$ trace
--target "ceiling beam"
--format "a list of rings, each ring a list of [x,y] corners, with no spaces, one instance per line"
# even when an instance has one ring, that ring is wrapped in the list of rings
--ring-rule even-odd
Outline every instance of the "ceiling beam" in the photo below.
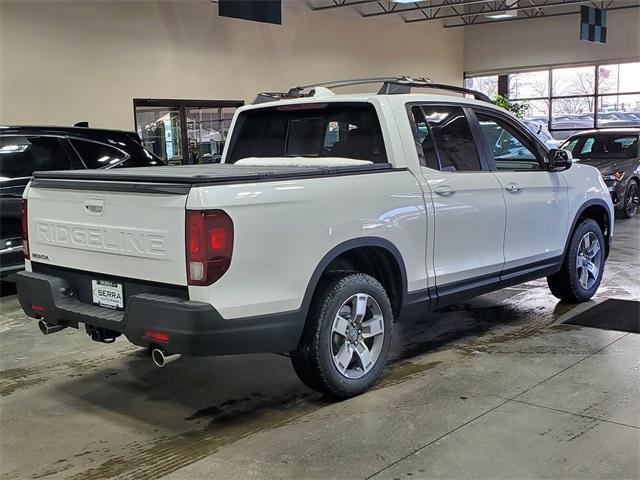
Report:
[[[405,12],[418,11],[440,8],[460,7],[472,5],[486,4],[492,0],[463,0],[458,2],[450,1],[446,1],[436,4],[430,4],[411,7],[395,10],[391,12],[387,11],[377,12],[362,14],[363,17],[373,17],[383,15],[396,14]],[[424,0],[420,1],[415,3],[423,3]]]
[[[522,6],[506,8],[492,9],[484,11],[455,15],[443,15],[434,17],[426,18],[411,19],[405,20],[405,23],[412,23],[436,20],[440,19],[473,17],[471,16],[482,15],[489,13],[514,12],[519,11],[545,9],[559,7],[585,4],[593,2],[590,0],[569,0],[567,1],[562,1],[550,2],[533,6]],[[552,15],[544,13],[539,16],[542,17],[547,17]],[[529,16],[525,17],[516,17],[519,18],[532,18]]]
[[[378,2],[380,0],[352,0],[348,2],[347,0],[334,0],[334,3],[329,5],[319,6],[315,7],[311,7],[312,10],[317,11],[347,7],[365,4]]]
[[[554,13],[533,17],[517,17],[506,19],[500,19],[469,23],[461,23],[450,25],[444,25],[444,28],[450,28],[472,26],[486,24],[492,24],[510,22],[524,20],[528,20],[546,18],[580,14],[580,10],[576,11]],[[612,7],[605,9],[608,11],[640,8],[640,3],[635,5],[629,5],[616,7]]]

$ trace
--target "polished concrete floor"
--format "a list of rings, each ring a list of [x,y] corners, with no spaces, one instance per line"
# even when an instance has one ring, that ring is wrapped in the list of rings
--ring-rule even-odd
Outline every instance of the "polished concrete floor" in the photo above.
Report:
[[[10,290],[0,300],[0,406],[1,478],[144,479],[248,479],[252,478],[377,479],[487,478],[492,479],[587,478],[640,479],[640,335],[564,325],[565,320],[608,298],[640,299],[640,218],[616,224],[616,241],[597,298],[580,306],[559,304],[549,293],[543,280],[493,293],[428,316],[421,322],[400,325],[396,333],[393,360],[376,388],[360,397],[333,404],[299,383],[284,355],[261,355],[179,360],[160,371],[142,351],[121,340],[110,346],[93,343],[81,332],[70,329],[48,337],[41,336],[33,320],[25,318]]]

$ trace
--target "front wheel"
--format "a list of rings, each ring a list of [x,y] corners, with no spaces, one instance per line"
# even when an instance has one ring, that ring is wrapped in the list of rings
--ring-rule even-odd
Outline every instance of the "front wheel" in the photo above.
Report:
[[[393,315],[389,299],[382,285],[371,276],[360,273],[341,273],[328,282],[315,299],[299,348],[291,354],[291,360],[297,374],[305,384],[326,394],[346,398],[363,393],[376,381],[385,366],[391,342]]]
[[[623,199],[624,204],[620,213],[623,218],[632,218],[637,214],[640,203],[640,190],[637,182],[634,179],[630,180],[625,193],[624,200]]]
[[[602,278],[605,260],[605,241],[600,226],[593,219],[585,219],[577,226],[572,235],[562,268],[559,272],[547,278],[548,284],[552,294],[561,300],[574,303],[587,301],[596,293]]]

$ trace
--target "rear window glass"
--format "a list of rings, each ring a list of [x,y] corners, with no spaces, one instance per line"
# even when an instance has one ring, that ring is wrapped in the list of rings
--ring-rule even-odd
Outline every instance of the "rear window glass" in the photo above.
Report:
[[[149,151],[141,145],[139,149],[139,153],[133,151],[133,147],[127,152],[132,155],[123,161],[114,165],[114,168],[146,167],[151,166],[160,166],[165,165],[164,161]]]
[[[600,134],[591,136],[582,136],[577,139],[572,140],[565,144],[562,148],[571,151],[574,158],[583,159],[595,158],[602,159],[617,159],[634,158],[638,156],[638,137],[631,135]]]
[[[80,156],[87,168],[92,169],[102,168],[116,164],[127,158],[126,154],[120,150],[97,142],[74,139],[69,139]]]
[[[327,104],[297,105],[256,109],[243,112],[237,119],[226,162],[234,163],[238,160],[250,157],[337,157],[370,161],[376,163],[387,163],[387,158],[383,138],[377,114],[373,105],[366,103],[331,103]]]
[[[0,180],[24,177],[30,177],[35,171],[58,170],[66,170],[70,168],[69,160],[62,145],[57,137],[21,136],[0,137]]]

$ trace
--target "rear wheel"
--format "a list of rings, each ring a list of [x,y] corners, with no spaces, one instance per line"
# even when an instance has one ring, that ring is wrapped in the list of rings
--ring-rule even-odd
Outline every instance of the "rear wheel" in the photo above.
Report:
[[[363,393],[374,383],[382,371],[386,362],[391,340],[393,317],[390,301],[383,287],[371,276],[359,273],[343,273],[329,281],[314,301],[299,349],[291,353],[291,360],[297,374],[306,385],[323,393],[345,398]]]
[[[585,219],[577,226],[572,235],[562,268],[559,272],[547,278],[549,287],[553,295],[564,301],[571,302],[583,302],[589,299],[596,293],[601,281],[604,267],[605,253],[605,240],[598,223],[591,219]]]

